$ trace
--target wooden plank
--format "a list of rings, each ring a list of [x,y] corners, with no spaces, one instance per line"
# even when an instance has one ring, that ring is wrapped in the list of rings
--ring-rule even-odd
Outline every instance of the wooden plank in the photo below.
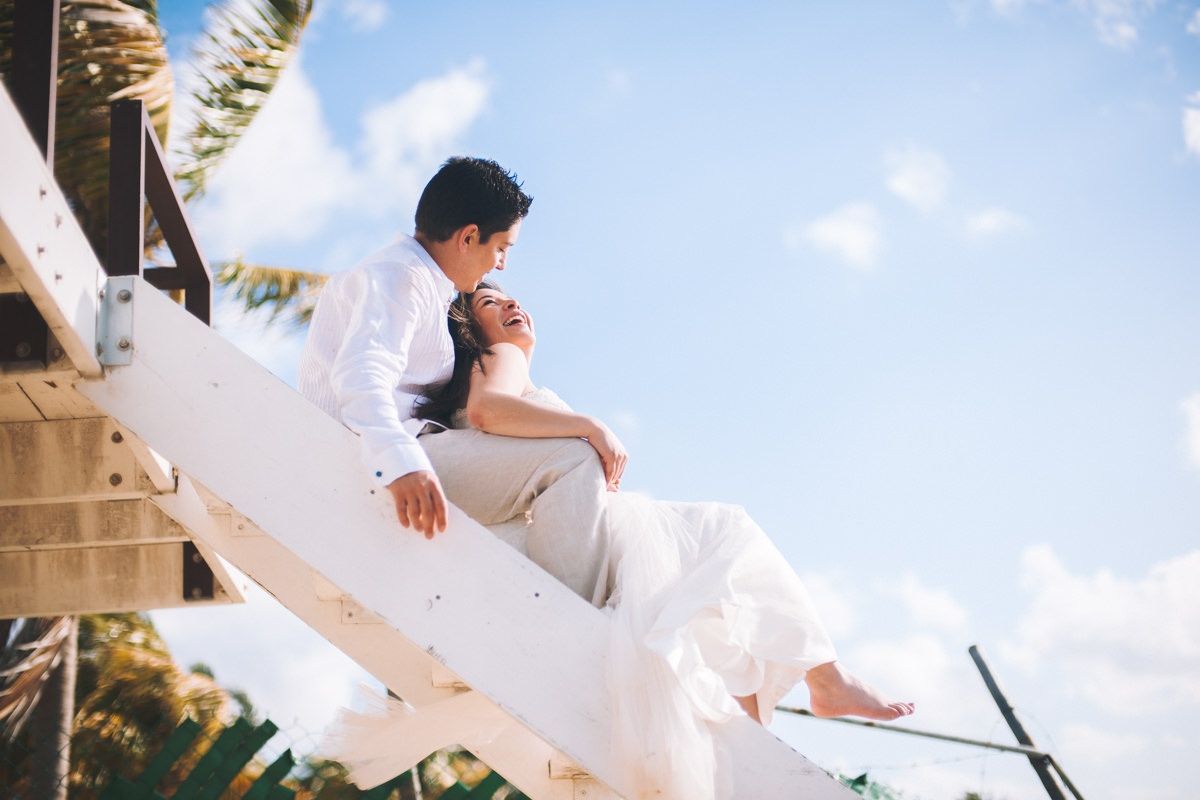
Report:
[[[0,553],[0,618],[30,617],[90,613],[111,613],[225,603],[230,601],[222,585],[218,585],[212,600],[191,600],[183,597],[183,543],[164,543],[148,545],[119,546],[90,549],[50,550]]]
[[[391,628],[439,661],[525,726],[619,793],[633,794],[611,762],[606,684],[607,618],[452,506],[447,530],[429,541],[397,526],[389,498],[376,490],[361,468],[358,439],[229,343],[135,278],[132,331],[137,332],[131,365],[112,368],[104,381],[81,383],[78,389],[123,425],[267,533],[268,537],[245,537],[223,554],[288,604],[272,562],[291,557],[292,574],[311,601],[300,600],[297,613],[312,625],[308,602],[318,603],[304,568],[318,568],[324,578],[386,621],[386,626],[342,626],[338,628]],[[720,729],[721,742],[737,752],[734,780],[737,796],[769,799],[804,795],[812,800],[848,799],[852,793],[748,719],[741,717]],[[363,664],[394,654],[366,644],[363,652],[346,650]],[[480,755],[527,793],[534,795],[504,765]]]
[[[0,85],[0,174],[5,178],[0,183],[0,252],[14,277],[35,304],[55,337],[59,340],[75,368],[83,375],[97,377],[103,373],[96,357],[96,322],[99,303],[98,293],[104,273],[6,89]]]
[[[4,259],[0,256],[0,294],[21,293],[23,289]]]
[[[45,419],[38,409],[26,395],[16,382],[0,382],[0,423],[7,422],[17,422],[40,421]]]
[[[184,529],[159,508],[142,498],[112,501],[90,501],[75,503],[0,506],[0,553],[39,550],[55,550],[189,541],[189,537]]]
[[[128,447],[124,444],[118,428],[111,419],[100,418],[87,419],[0,423],[0,505],[72,502],[95,500],[136,499],[156,490]]]
[[[79,376],[69,373],[58,373],[21,376],[17,382],[30,400],[38,409],[44,418],[54,420],[103,417],[104,413],[72,387],[72,381]]]

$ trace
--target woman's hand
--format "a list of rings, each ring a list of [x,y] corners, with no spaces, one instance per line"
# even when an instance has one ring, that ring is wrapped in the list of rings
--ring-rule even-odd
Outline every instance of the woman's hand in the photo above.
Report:
[[[624,447],[614,433],[602,422],[593,418],[589,418],[594,428],[584,438],[595,448],[601,459],[606,479],[608,491],[614,492],[619,490],[620,480],[628,459],[628,455]]]

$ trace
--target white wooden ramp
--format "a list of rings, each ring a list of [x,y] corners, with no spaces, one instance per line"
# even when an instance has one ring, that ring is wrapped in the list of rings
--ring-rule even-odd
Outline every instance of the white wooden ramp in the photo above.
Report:
[[[34,301],[76,365],[76,390],[123,431],[176,468],[179,479],[146,486],[148,500],[205,547],[223,556],[403,698],[419,708],[472,688],[516,723],[493,741],[478,741],[469,724],[455,738],[534,799],[596,799],[637,793],[612,766],[608,742],[609,716],[605,685],[607,618],[454,508],[447,531],[429,541],[398,526],[388,496],[374,488],[363,472],[356,437],[139,277],[104,278],[89,250],[77,246],[80,236],[43,164],[39,173],[32,142],[14,133],[8,98],[0,93],[0,170],[6,177],[0,200],[0,248],[13,282]],[[842,800],[856,796],[768,732],[742,717],[721,729],[735,765],[736,798]],[[33,210],[7,199],[28,196]],[[429,751],[452,742],[429,739]],[[100,285],[102,301],[87,287]]]

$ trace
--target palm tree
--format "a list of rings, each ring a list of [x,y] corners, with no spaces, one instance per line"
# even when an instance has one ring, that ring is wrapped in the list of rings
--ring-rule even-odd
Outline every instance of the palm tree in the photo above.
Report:
[[[234,699],[207,674],[179,669],[145,613],[81,615],[76,626],[61,623],[50,630],[41,622],[25,623],[31,636],[40,633],[43,640],[61,636],[78,645],[77,671],[68,673],[74,678],[73,720],[49,720],[70,734],[70,748],[53,751],[53,756],[69,757],[69,768],[55,784],[47,784],[41,762],[55,760],[40,747],[36,719],[23,730],[11,730],[0,763],[0,791],[7,790],[14,796],[45,798],[68,795],[79,800],[94,799],[114,774],[137,775],[171,732],[187,716],[199,722],[208,742],[236,715]],[[168,784],[186,774],[195,758],[178,763],[166,780]],[[43,659],[50,652],[42,640],[33,643]],[[31,711],[36,716],[47,705],[45,697]],[[62,618],[69,624],[77,618]]]
[[[176,87],[157,13],[157,0],[63,0],[60,30],[55,148],[55,174],[95,252],[103,258],[107,250],[108,105],[118,99],[141,99],[164,147],[168,139]],[[211,15],[195,54],[196,83],[191,92],[197,116],[177,155],[180,163],[175,175],[185,202],[203,197],[210,179],[261,110],[297,48],[311,12],[312,0],[248,0],[220,4]],[[301,300],[292,320],[304,323],[324,275],[303,270],[247,265],[238,260],[214,265],[217,283],[228,288],[248,309],[269,306],[278,314],[290,302]],[[10,71],[14,0],[0,0],[0,75]],[[146,247],[153,254],[163,241],[152,227]]]
[[[142,99],[161,142],[166,143],[174,103],[175,83],[157,13],[157,0],[63,0],[60,19],[54,172],[82,228],[100,257],[107,253],[109,103],[122,99]],[[247,0],[222,4],[210,16],[196,56],[199,83],[195,90],[196,120],[180,154],[181,165],[176,174],[187,200],[203,196],[209,179],[260,111],[298,45],[311,12],[312,0]],[[50,618],[15,628],[31,641],[10,641],[11,622],[4,624],[0,641],[0,709],[0,731],[15,737],[37,704],[56,664],[59,672],[75,670],[70,659],[62,659],[64,644],[74,637],[46,633],[63,629],[64,621]],[[322,277],[301,271],[249,268],[240,263],[218,266],[218,283],[231,286],[235,295],[252,307],[270,303],[271,287],[319,286]],[[0,0],[0,76],[8,76],[11,66],[15,0]],[[146,247],[153,253],[162,242],[153,228]],[[73,715],[69,702],[58,712],[69,719]]]

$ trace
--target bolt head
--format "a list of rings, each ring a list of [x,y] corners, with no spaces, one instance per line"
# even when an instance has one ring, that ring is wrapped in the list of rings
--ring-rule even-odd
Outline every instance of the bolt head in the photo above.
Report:
[[[123,303],[128,302],[132,299],[132,293],[129,289],[120,290],[117,297],[119,302]]]
[[[118,341],[117,345],[119,350],[126,351],[131,348],[131,344],[128,338],[122,336]]]

